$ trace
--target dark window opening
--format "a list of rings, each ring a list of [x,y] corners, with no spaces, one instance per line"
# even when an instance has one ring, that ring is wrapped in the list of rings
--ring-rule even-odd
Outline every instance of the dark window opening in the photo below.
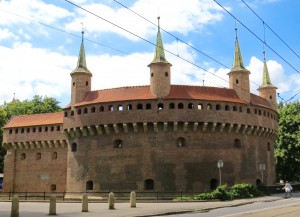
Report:
[[[56,160],[58,156],[57,152],[53,152],[52,155],[52,159],[55,160]]]
[[[151,109],[151,104],[149,103],[146,104],[146,109]]]
[[[164,106],[163,103],[159,103],[157,106],[158,109],[161,110],[165,107]]]
[[[73,86],[75,86],[75,82],[73,82]]]
[[[236,78],[236,84],[240,83],[239,82],[238,78],[237,80]]]
[[[225,111],[229,111],[230,109],[229,105],[225,105]]]
[[[86,86],[88,86],[89,82],[87,80],[86,82]]]
[[[247,113],[250,114],[251,112],[250,108],[247,108]]]
[[[189,103],[188,105],[188,109],[193,109],[194,108],[194,104],[193,103]]]
[[[10,129],[9,132],[9,134],[12,134],[12,129]]]
[[[30,128],[27,128],[27,133],[30,133]]]
[[[143,109],[143,105],[141,104],[137,104],[137,110],[142,110]]]
[[[263,112],[263,116],[266,116],[266,112],[264,110]]]
[[[234,142],[234,147],[237,148],[241,148],[241,141],[239,139],[235,139]]]
[[[233,106],[233,111],[237,111],[237,106]]]
[[[31,130],[34,132],[36,132],[36,128],[35,127]]]
[[[165,77],[168,77],[168,72],[165,72]]]
[[[186,139],[182,137],[179,137],[177,140],[177,147],[186,147]]]
[[[113,111],[114,109],[113,105],[109,105],[108,108],[109,111]]]
[[[212,110],[212,107],[209,103],[207,106],[207,110]]]
[[[74,111],[71,111],[71,116],[74,116]]]
[[[169,105],[169,109],[175,109],[175,104],[174,103],[170,103]]]
[[[256,185],[261,185],[262,183],[260,179],[256,179]]]
[[[214,190],[217,189],[217,188],[219,184],[217,179],[211,179],[210,182],[210,190]]]
[[[86,182],[86,190],[93,190],[93,181],[90,180]]]
[[[272,95],[270,95],[269,98],[272,99]]]
[[[84,112],[82,113],[87,114],[88,113],[88,109],[86,108],[84,108]]]
[[[179,103],[178,105],[178,109],[183,109],[184,107],[183,103]]]
[[[54,131],[54,126],[51,126],[50,130],[53,131]]]
[[[53,184],[51,186],[51,192],[55,192],[56,190],[56,186],[57,185]]]
[[[91,113],[95,113],[96,109],[97,108],[93,107],[91,109]]]
[[[154,73],[151,73],[151,77],[155,76],[154,75]]]
[[[57,131],[60,131],[60,126],[57,126]]]
[[[104,106],[100,106],[99,111],[100,112],[104,112]]]
[[[40,160],[41,158],[41,153],[38,152],[36,155],[36,160]]]
[[[254,112],[254,114],[257,114],[257,109],[255,109]]]
[[[267,151],[271,151],[271,147],[270,143],[267,143]]]
[[[78,115],[81,115],[82,112],[81,109],[78,109],[77,112]]]
[[[39,132],[42,132],[42,127],[40,127],[38,128]]]
[[[21,133],[24,133],[24,128],[21,128]]]
[[[261,110],[258,110],[258,114],[261,115],[262,115],[262,114]]]
[[[65,112],[64,115],[66,117],[68,117],[68,112]]]
[[[115,140],[114,144],[114,148],[122,148],[123,146],[123,141],[120,139],[116,139],[118,140]]]
[[[45,132],[48,132],[48,127],[45,127]]]
[[[26,158],[26,154],[25,153],[21,153],[21,160],[25,160]]]
[[[132,105],[130,104],[127,105],[127,110],[132,110]]]
[[[240,113],[241,112],[243,111],[241,105],[239,108]]]
[[[216,106],[216,110],[221,110],[221,105],[217,104]]]
[[[149,179],[145,180],[144,184],[145,182],[144,186],[145,190],[154,190],[154,181],[152,179]]]
[[[76,152],[77,150],[77,143],[72,143],[71,146],[71,150],[72,152]]]

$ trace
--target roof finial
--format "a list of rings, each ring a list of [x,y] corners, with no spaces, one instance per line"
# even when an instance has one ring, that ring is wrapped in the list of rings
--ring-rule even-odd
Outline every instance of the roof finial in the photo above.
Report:
[[[83,22],[81,22],[82,29],[81,34],[82,32],[82,42],[84,38],[84,33]]]
[[[158,29],[160,29],[160,16],[157,17],[158,21]]]
[[[235,44],[234,60],[233,65],[233,69],[239,70],[241,69],[245,69],[243,62],[241,53],[238,40],[237,27],[235,26],[236,39]]]

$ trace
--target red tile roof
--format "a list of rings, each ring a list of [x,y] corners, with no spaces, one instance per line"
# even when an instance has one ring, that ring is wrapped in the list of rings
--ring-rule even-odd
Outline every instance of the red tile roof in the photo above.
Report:
[[[58,112],[56,113],[50,113],[38,114],[28,115],[14,116],[3,128],[21,127],[32,126],[48,125],[59,124],[63,124],[64,115],[63,112]]]
[[[250,96],[250,102],[251,104],[261,106],[270,108],[271,107],[269,103],[266,99],[251,93]]]
[[[238,96],[233,89],[222,88],[201,86],[172,85],[170,93],[165,99],[196,99],[201,100],[224,101],[240,103],[244,103]],[[85,98],[82,102],[76,104],[75,106],[81,106],[91,104],[110,102],[122,101],[137,100],[141,100],[156,99],[156,97],[150,93],[150,86],[136,86],[134,87],[125,87],[109,89],[93,91],[89,92]]]

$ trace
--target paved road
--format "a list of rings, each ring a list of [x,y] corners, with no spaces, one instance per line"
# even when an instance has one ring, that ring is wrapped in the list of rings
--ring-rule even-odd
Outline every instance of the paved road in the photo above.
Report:
[[[206,212],[205,214],[210,213],[206,211],[212,210],[214,211],[226,207],[231,207],[229,210],[233,209],[233,207],[241,207],[243,211],[242,206],[247,204],[251,205],[252,203],[271,204],[276,203],[276,201],[291,201],[300,199],[300,193],[298,194],[299,198],[287,199],[289,200],[283,199],[282,194],[258,198],[229,201],[223,202],[219,201],[211,202],[158,202],[160,201],[152,202],[137,202],[137,208],[130,208],[129,202],[116,202],[114,210],[108,210],[108,203],[89,203],[89,212],[85,213],[81,212],[82,207],[81,203],[68,202],[64,203],[58,203],[56,208],[58,216],[63,217],[134,217],[149,216],[172,215],[179,217],[181,213],[186,213],[190,215],[193,213],[197,215],[201,212]],[[36,202],[30,201],[24,202],[24,201],[19,204],[20,217],[49,217],[49,202]],[[0,202],[0,217],[10,217],[11,205],[11,201]]]

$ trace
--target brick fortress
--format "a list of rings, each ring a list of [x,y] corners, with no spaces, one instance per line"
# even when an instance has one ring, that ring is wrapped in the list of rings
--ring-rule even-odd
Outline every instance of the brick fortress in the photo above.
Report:
[[[259,96],[250,93],[249,71],[244,67],[237,36],[235,46],[233,68],[228,74],[230,83],[229,88],[222,88],[202,86],[171,85],[171,65],[165,58],[160,30],[158,27],[157,42],[153,61],[149,65],[150,86],[124,87],[91,91],[92,74],[87,68],[83,39],[81,46],[77,66],[71,74],[71,103],[59,113],[14,116],[4,127],[3,147],[8,151],[5,157],[4,180],[3,191],[27,191],[31,192],[46,191],[68,192],[133,190],[138,191],[150,190],[165,191],[201,191],[215,188],[219,182],[219,173],[217,162],[223,159],[222,182],[231,185],[238,183],[258,183],[263,182],[268,185],[275,183],[274,144],[278,134],[278,118],[276,96],[276,88],[271,83],[267,67],[266,60],[264,60],[263,80],[259,90]],[[262,174],[261,168],[265,169]]]

